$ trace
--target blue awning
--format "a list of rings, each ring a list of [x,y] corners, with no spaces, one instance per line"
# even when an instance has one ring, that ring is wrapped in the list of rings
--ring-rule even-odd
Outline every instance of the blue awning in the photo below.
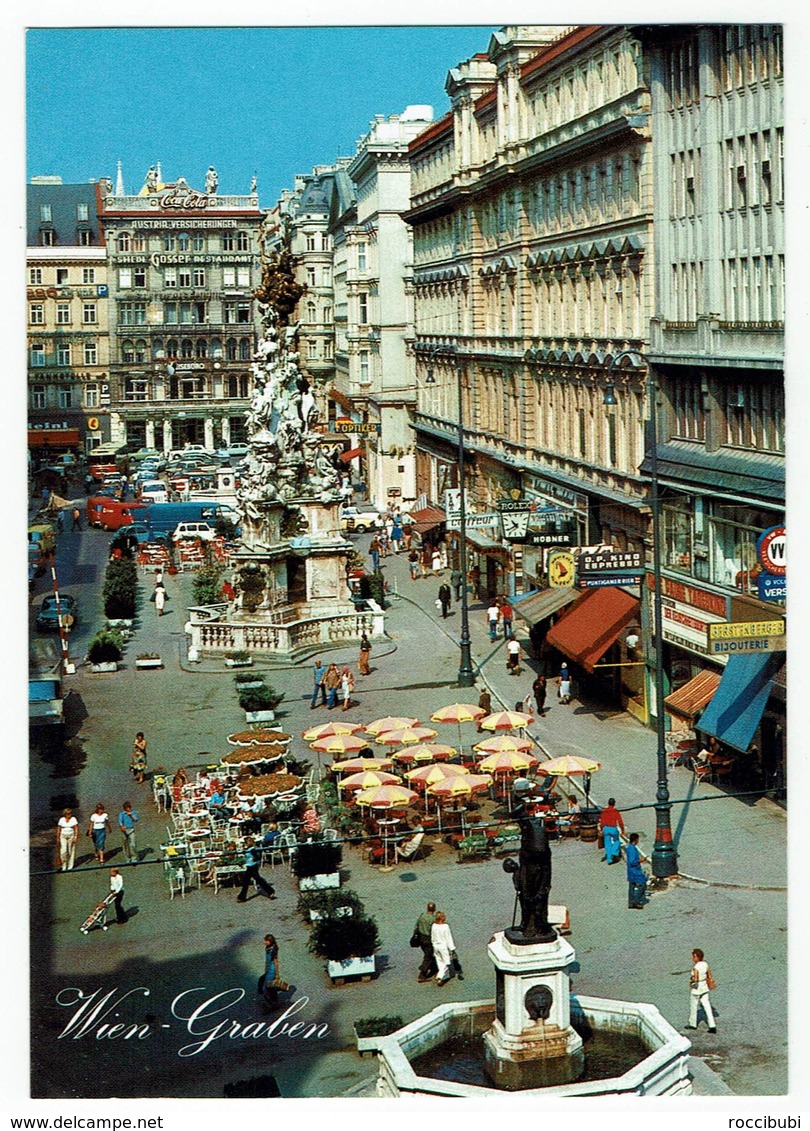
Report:
[[[743,752],[747,751],[759,724],[769,696],[772,681],[785,661],[785,652],[730,656],[716,692],[699,720],[698,729]]]

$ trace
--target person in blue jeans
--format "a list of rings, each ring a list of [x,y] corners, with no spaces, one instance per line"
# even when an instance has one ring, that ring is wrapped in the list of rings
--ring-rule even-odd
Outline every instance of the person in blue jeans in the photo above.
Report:
[[[641,855],[637,845],[639,838],[639,833],[630,833],[629,842],[625,849],[626,861],[626,871],[628,883],[628,909],[643,909],[646,902],[646,888],[647,878],[641,867]]]
[[[315,709],[320,692],[321,700],[321,705],[326,705],[327,700],[324,680],[326,673],[326,669],[319,657],[315,659],[313,670],[313,677],[314,683],[311,701],[311,709]]]
[[[380,551],[381,547],[379,538],[375,535],[372,539],[369,546],[369,552],[372,562],[373,571],[376,573],[379,568]]]
[[[621,814],[615,807],[615,798],[611,797],[608,801],[608,805],[600,812],[600,824],[604,838],[605,858],[609,865],[620,861],[621,849],[620,832],[624,833],[624,824]]]
[[[493,601],[490,605],[487,612],[490,640],[495,641],[497,638],[497,630],[500,613],[499,606]]]
[[[501,605],[500,610],[504,633],[504,639],[510,639],[513,635],[513,611],[512,607],[508,601],[504,600]]]

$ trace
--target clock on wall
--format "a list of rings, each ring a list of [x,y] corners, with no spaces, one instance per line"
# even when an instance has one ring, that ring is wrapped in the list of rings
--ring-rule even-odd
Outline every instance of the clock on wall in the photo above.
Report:
[[[529,515],[528,511],[516,512],[503,512],[502,516],[504,535],[507,539],[516,540],[523,540],[526,536],[528,525]]]

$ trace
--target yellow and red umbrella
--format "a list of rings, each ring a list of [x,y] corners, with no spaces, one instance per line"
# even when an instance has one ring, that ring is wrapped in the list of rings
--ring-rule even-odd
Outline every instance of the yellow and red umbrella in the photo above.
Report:
[[[311,748],[317,752],[335,754],[346,754],[355,753],[368,746],[368,740],[349,734],[336,734],[317,739],[311,743]]]
[[[310,728],[302,732],[303,739],[309,742],[313,742],[318,740],[336,735],[347,735],[354,734],[363,729],[360,724],[337,721],[318,725]]]
[[[427,791],[430,795],[444,799],[451,799],[463,796],[469,796],[474,793],[487,789],[492,783],[492,777],[488,774],[466,774],[462,776],[452,777],[428,786]]]
[[[409,726],[378,733],[375,740],[379,743],[390,745],[421,744],[437,736],[437,732],[431,728],[423,727]]]
[[[368,770],[373,771],[390,769],[392,765],[391,757],[379,756],[371,758],[355,758],[333,763],[329,769],[335,772],[349,774]]]
[[[478,768],[487,773],[516,773],[527,769],[536,764],[538,759],[527,752],[511,751],[502,751],[498,753],[490,754],[479,763]]]
[[[565,755],[541,763],[540,768],[550,776],[575,776],[589,774],[598,771],[601,767],[601,763],[587,758],[571,755]]]
[[[340,789],[366,790],[378,786],[400,784],[400,778],[395,774],[381,770],[374,771],[366,770],[349,775],[340,781]]]
[[[396,762],[405,764],[428,763],[443,761],[453,757],[458,753],[457,749],[443,744],[425,743],[407,747],[393,753],[392,757]]]
[[[524,752],[532,749],[533,743],[528,739],[506,734],[499,734],[478,743],[472,748],[481,755],[496,754],[502,752]]]
[[[390,716],[377,719],[365,727],[365,733],[375,736],[383,732],[408,727],[416,726],[419,722],[418,718],[395,717]]]
[[[452,778],[468,776],[468,771],[462,766],[449,763],[447,764],[437,764],[421,766],[407,772],[404,777],[416,786],[428,786]]]
[[[475,722],[484,717],[486,712],[481,708],[473,704],[455,703],[438,710],[430,715],[431,721],[456,723],[458,726],[459,746],[462,746],[461,723],[466,722]]]
[[[479,721],[479,726],[484,729],[494,731],[524,728],[534,721],[532,715],[515,711],[500,711],[489,715]]]
[[[410,805],[418,796],[417,792],[402,785],[382,785],[363,790],[357,795],[357,805],[373,808],[392,808]]]

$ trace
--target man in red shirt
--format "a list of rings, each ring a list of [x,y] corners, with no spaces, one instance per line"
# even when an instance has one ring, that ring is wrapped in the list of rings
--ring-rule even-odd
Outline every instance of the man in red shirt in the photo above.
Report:
[[[615,798],[610,797],[607,806],[600,812],[600,826],[604,837],[605,857],[608,864],[614,864],[620,860],[621,854],[620,832],[624,833],[624,824],[621,814],[615,807]]]

